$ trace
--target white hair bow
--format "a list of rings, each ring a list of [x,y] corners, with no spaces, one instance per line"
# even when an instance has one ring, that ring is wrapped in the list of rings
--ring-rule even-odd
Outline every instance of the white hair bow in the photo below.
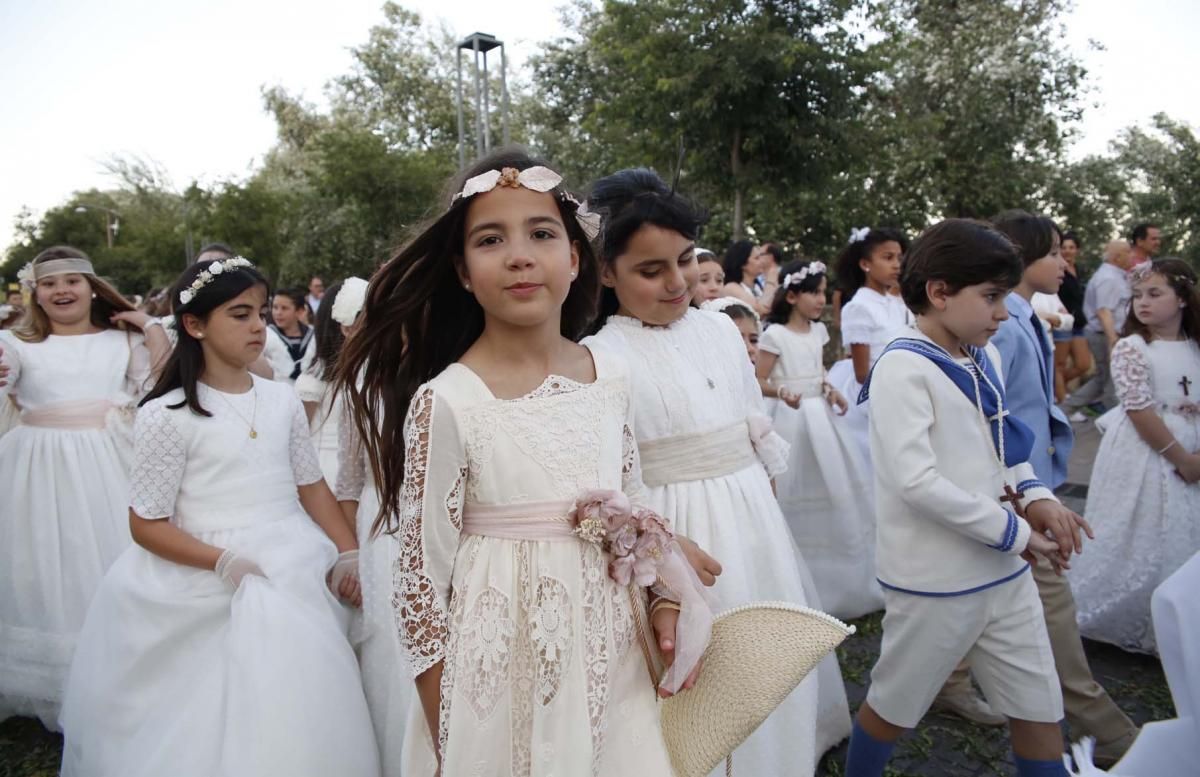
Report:
[[[332,319],[342,325],[348,327],[352,326],[364,303],[369,284],[366,280],[353,276],[345,279],[334,300],[331,315]]]
[[[866,239],[870,232],[870,227],[864,227],[860,228],[852,228],[849,239],[849,243],[855,243]]]

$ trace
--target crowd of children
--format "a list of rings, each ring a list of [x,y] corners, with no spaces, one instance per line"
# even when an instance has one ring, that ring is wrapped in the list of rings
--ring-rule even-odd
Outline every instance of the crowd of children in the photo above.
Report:
[[[443,210],[372,276],[273,292],[251,261],[216,243],[158,297],[159,318],[133,308],[75,248],[49,247],[22,272],[27,312],[0,336],[0,494],[0,716],[27,715],[64,734],[63,775],[664,775],[674,774],[657,699],[687,693],[704,673],[703,656],[715,614],[754,602],[783,601],[849,619],[884,609],[882,647],[866,699],[852,721],[836,656],[830,653],[734,753],[737,774],[814,775],[822,756],[849,736],[845,775],[882,776],[895,740],[949,694],[965,692],[987,717],[1009,724],[1017,775],[1064,775],[1062,719],[1073,738],[1094,737],[1096,763],[1114,764],[1139,732],[1090,674],[1080,635],[1155,653],[1150,594],[1200,549],[1200,295],[1194,270],[1179,259],[1147,260],[1125,277],[1126,257],[1114,247],[1091,303],[1071,283],[1079,240],[1043,216],[1012,210],[986,222],[947,218],[914,238],[889,228],[856,228],[835,264],[789,257],[778,244],[735,243],[721,258],[698,245],[705,214],[649,169],[625,169],[594,182],[581,203],[550,165],[506,148],[461,173]],[[1059,404],[1089,366],[1081,334],[1105,339],[1103,374],[1073,406],[1112,387],[1084,520],[1059,502],[1074,435]],[[840,297],[833,318],[844,357],[826,369],[831,337],[825,303],[836,278]]]

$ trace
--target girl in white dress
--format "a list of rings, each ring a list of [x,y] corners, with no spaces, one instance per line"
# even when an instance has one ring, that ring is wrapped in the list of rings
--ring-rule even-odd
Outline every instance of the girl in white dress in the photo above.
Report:
[[[804,560],[796,549],[771,489],[770,478],[786,469],[787,444],[771,431],[759,387],[738,330],[726,315],[689,307],[698,273],[692,247],[700,221],[694,209],[650,170],[622,170],[594,184],[588,207],[601,214],[602,314],[608,315],[601,331],[584,343],[626,355],[630,362],[638,444],[649,503],[686,535],[721,558],[723,572],[714,589],[721,609],[767,600],[820,607]],[[733,755],[739,773],[762,775],[812,775],[819,755],[850,733],[846,695],[834,656],[823,662]]]
[[[331,591],[354,603],[358,600],[356,543],[321,475],[301,404],[291,386],[255,377],[246,369],[263,351],[268,284],[246,259],[236,258],[193,264],[172,290],[180,341],[137,416],[128,519],[136,544],[124,552],[103,579],[89,611],[71,669],[61,718],[65,735],[62,774],[68,777],[287,775],[378,777],[378,760],[354,654],[345,635],[347,613]]]
[[[332,390],[332,383],[336,370],[336,361],[349,330],[361,309],[367,285],[365,280],[354,276],[331,286],[315,315],[313,343],[313,358],[296,380],[295,389],[303,403],[310,427],[313,442],[317,450],[322,470],[327,483],[334,484],[338,479],[339,429],[343,411],[342,397]]]
[[[1155,633],[1151,623],[1150,600],[1153,590],[1200,549],[1200,379],[1200,299],[1195,272],[1181,259],[1162,259],[1140,265],[1131,275],[1133,294],[1124,337],[1113,347],[1111,365],[1120,404],[1096,422],[1104,431],[1090,480],[1086,515],[1097,536],[1075,563],[1072,576],[1081,633],[1085,636],[1139,652],[1156,652]]]
[[[825,304],[826,282],[825,264],[818,262],[794,262],[786,266],[769,318],[772,323],[760,339],[756,372],[777,432],[792,445],[787,471],[776,479],[777,497],[792,534],[808,562],[824,609],[840,618],[854,618],[883,608],[883,594],[875,575],[875,533],[873,484],[865,478],[860,455],[853,441],[835,421],[834,407],[841,416],[848,410],[847,400],[826,381],[822,350],[830,338],[820,317]]]
[[[38,716],[46,727],[55,730],[65,677],[89,601],[104,572],[130,543],[126,507],[131,450],[130,429],[135,401],[150,386],[151,364],[161,364],[167,350],[166,336],[156,320],[139,311],[96,275],[85,254],[70,247],[54,247],[42,252],[21,274],[33,297],[22,324],[0,333],[0,358],[8,369],[7,385],[0,389],[0,400],[20,411],[17,425],[0,439],[0,638],[0,720],[14,714]]]
[[[856,399],[871,368],[895,333],[912,324],[915,320],[898,295],[891,293],[898,289],[901,259],[907,248],[907,240],[901,232],[887,228],[864,228],[853,230],[850,242],[838,257],[836,269],[843,302],[840,323],[843,348],[849,357],[834,364],[829,373],[830,383],[851,403],[851,409],[838,422],[849,430],[859,449],[865,476],[870,483],[873,477],[870,460],[868,403],[857,404]]]
[[[573,506],[582,493],[595,489],[626,492],[636,505],[640,482],[627,378],[620,361],[571,341],[593,317],[598,274],[574,199],[560,187],[562,177],[519,152],[501,151],[481,161],[460,182],[446,212],[373,276],[360,326],[347,342],[338,368],[381,495],[380,526],[396,535],[400,544],[393,599],[400,638],[419,696],[404,742],[406,777],[442,775],[646,775],[668,777],[672,772],[659,728],[655,689],[640,642],[640,597],[655,577],[619,580],[621,562],[575,533]],[[712,620],[696,584],[676,587],[684,601],[660,600],[649,606],[659,648],[677,658],[663,683],[664,692],[689,687]],[[683,561],[670,549],[665,558]]]

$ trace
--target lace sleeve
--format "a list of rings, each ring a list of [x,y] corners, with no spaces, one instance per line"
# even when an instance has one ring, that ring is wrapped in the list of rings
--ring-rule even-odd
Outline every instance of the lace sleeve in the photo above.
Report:
[[[1120,340],[1114,347],[1111,356],[1111,369],[1116,392],[1125,410],[1129,411],[1146,409],[1154,404],[1154,398],[1149,366],[1146,355],[1132,337]]]
[[[322,402],[325,396],[327,386],[325,382],[315,375],[310,372],[302,372],[294,384],[296,392],[302,402]]]
[[[186,464],[186,445],[182,434],[174,422],[174,414],[191,412],[185,409],[169,410],[164,403],[153,403],[142,407],[136,414],[134,425],[134,458],[130,479],[130,508],[139,516],[146,519],[164,519],[173,515]]]
[[[749,432],[756,455],[771,478],[786,471],[790,447],[789,443],[774,431],[772,421],[765,411],[761,388],[756,377],[753,366],[745,356],[740,338],[737,342],[737,357],[741,363],[741,371]]]
[[[338,472],[334,489],[335,495],[338,501],[360,501],[365,486],[366,472],[365,450],[351,411],[348,405],[343,405],[338,427]]]
[[[306,415],[299,399],[293,395],[293,406],[290,436],[290,453],[293,475],[297,486],[309,485],[322,480],[324,476],[320,466],[319,459],[312,440]]]
[[[460,438],[452,409],[427,385],[418,391],[411,402],[404,426],[405,452],[404,478],[401,492],[398,539],[401,546],[394,567],[394,590],[392,598],[401,645],[413,676],[420,675],[443,659],[445,652],[451,581],[461,528],[463,495],[467,474],[465,447]]]

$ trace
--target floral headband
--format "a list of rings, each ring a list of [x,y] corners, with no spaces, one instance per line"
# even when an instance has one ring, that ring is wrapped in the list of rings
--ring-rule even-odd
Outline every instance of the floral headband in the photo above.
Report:
[[[67,258],[53,259],[35,264],[31,262],[26,264],[17,274],[18,282],[26,288],[32,290],[41,279],[55,275],[75,273],[95,276],[93,264],[87,259],[72,257]]]
[[[190,303],[202,288],[213,281],[215,277],[227,271],[231,271],[243,267],[253,268],[253,263],[239,255],[222,260],[217,260],[213,262],[194,279],[190,286],[179,293],[179,300],[182,305],[186,305]]]
[[[800,284],[808,277],[824,274],[827,268],[825,264],[819,261],[810,263],[796,272],[788,274],[783,280],[782,288],[787,289],[794,285]]]
[[[562,183],[563,179],[561,175],[543,166],[535,166],[523,170],[507,167],[497,170],[488,170],[465,181],[463,189],[452,197],[452,205],[460,200],[491,191],[497,187],[514,188],[523,187],[539,193],[549,192]],[[589,240],[594,240],[599,233],[600,223],[600,215],[588,210],[586,202],[582,203],[570,194],[564,191],[560,197],[574,205],[576,218]]]
[[[757,312],[752,307],[736,297],[728,296],[703,302],[699,307],[703,310],[715,312],[723,312],[728,308],[732,306],[739,306],[749,311],[753,317],[756,323],[760,323],[760,318]]]
[[[1192,279],[1185,275],[1181,274],[1173,274],[1167,273],[1155,268],[1152,261],[1146,261],[1133,268],[1129,273],[1129,280],[1131,285],[1145,281],[1151,274],[1160,274],[1170,282],[1182,282],[1186,288],[1191,288],[1194,283]]]

